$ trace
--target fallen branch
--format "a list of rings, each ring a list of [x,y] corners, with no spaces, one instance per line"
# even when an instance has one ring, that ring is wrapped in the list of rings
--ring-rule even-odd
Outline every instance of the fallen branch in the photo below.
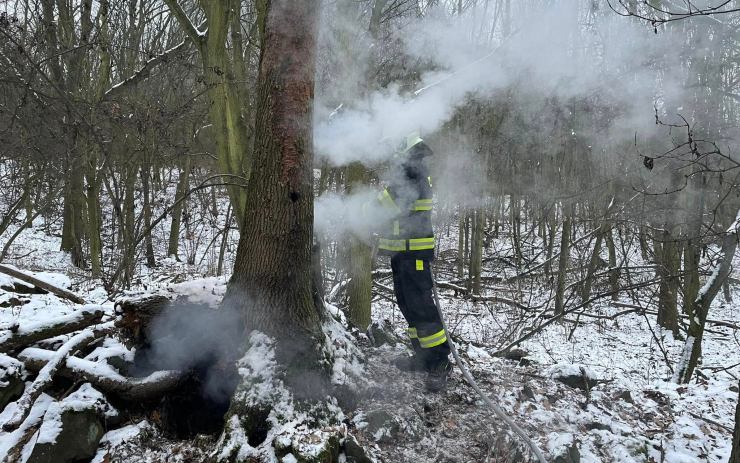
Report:
[[[723,424],[718,422],[702,416],[698,414],[688,411],[689,415],[690,415],[695,418],[706,422],[709,424],[713,425],[729,433],[733,433],[733,429]]]
[[[740,325],[725,320],[707,319],[706,322],[719,326],[722,326],[737,330],[740,330]],[[640,310],[643,308],[633,304],[615,302],[611,304],[618,307],[632,308]],[[645,313],[652,315],[657,315],[657,311],[646,309]],[[687,315],[683,314],[679,314],[680,317],[684,319],[688,320],[691,318]]]
[[[449,289],[462,294],[463,296],[467,297],[476,302],[487,302],[500,303],[513,306],[525,310],[532,310],[538,307],[531,308],[512,299],[498,296],[484,296],[474,295],[470,296],[467,288],[448,282],[442,282],[436,282],[438,288]]]
[[[5,265],[0,264],[0,272],[39,288],[43,289],[55,295],[79,304],[85,304],[85,300],[71,292],[48,283]]]
[[[16,324],[3,331],[0,331],[0,351],[8,352],[23,348],[42,340],[47,339],[81,330],[100,322],[104,313],[103,309],[98,306],[86,306],[82,310],[76,311],[70,314],[58,317],[50,321]]]
[[[568,315],[576,311],[588,306],[595,301],[604,297],[614,294],[614,291],[608,291],[592,297],[586,301],[565,310],[561,313],[553,316],[536,326],[532,328],[526,333],[514,341],[497,351],[493,355],[498,356],[503,355],[514,347],[527,340],[541,331],[548,326],[554,323]],[[655,279],[634,285],[633,288],[645,287],[655,283]],[[545,309],[532,319],[536,320],[543,316],[547,308],[546,304]]]
[[[20,455],[25,445],[40,426],[47,410],[53,399],[48,396],[43,396],[34,403],[28,415],[21,425],[14,431],[4,436],[0,443],[0,455],[5,455],[2,460],[2,463],[10,463],[20,461]]]
[[[184,373],[176,370],[159,371],[142,378],[127,377],[120,374],[105,362],[95,362],[75,357],[68,357],[58,373],[62,377],[89,382],[95,388],[106,394],[111,394],[123,399],[134,401],[142,401],[157,398],[176,387],[184,377]],[[18,357],[29,371],[38,371],[56,354],[52,351],[36,348],[30,348],[23,350]]]
[[[16,408],[12,416],[2,425],[2,429],[6,431],[11,431],[17,428],[24,421],[36,400],[47,387],[52,383],[54,376],[68,357],[73,351],[84,347],[88,345],[98,337],[105,328],[111,328],[113,324],[108,324],[101,330],[96,330],[88,328],[77,334],[72,337],[59,348],[56,352],[52,352],[51,356],[45,364],[40,370],[34,382],[24,392],[20,399],[16,401]]]

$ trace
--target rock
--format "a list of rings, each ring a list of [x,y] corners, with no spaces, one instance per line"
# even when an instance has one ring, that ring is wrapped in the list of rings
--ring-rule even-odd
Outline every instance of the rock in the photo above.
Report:
[[[534,364],[536,362],[535,361],[527,357],[522,357],[519,361],[519,366],[529,366]]]
[[[586,425],[586,429],[589,430],[602,430],[611,432],[612,430],[610,426],[603,423],[595,422],[591,422]]]
[[[347,463],[373,463],[372,459],[368,457],[364,449],[351,434],[347,436],[344,442],[344,454],[346,458]]]
[[[42,425],[42,432],[29,457],[28,463],[70,463],[78,461],[90,460],[95,456],[99,442],[104,433],[103,425],[95,409],[90,408],[79,411],[72,409],[68,409],[61,412],[60,417],[61,430],[54,436],[46,436],[43,432],[44,425]]]
[[[79,389],[61,401],[52,403],[45,413],[36,442],[27,461],[29,463],[71,463],[79,461],[88,461],[95,456],[100,440],[105,432],[103,422],[103,418],[116,416],[117,412],[110,405],[102,394],[87,383],[82,385]]]
[[[31,300],[27,298],[22,298],[12,297],[7,300],[2,302],[0,302],[0,308],[7,308],[21,306],[27,304]]]
[[[615,395],[613,399],[618,400],[620,399],[628,403],[633,404],[634,402],[630,391],[629,390],[625,390]]]
[[[586,391],[591,389],[598,384],[598,381],[587,377],[572,375],[568,376],[563,376],[555,377],[556,380],[563,383],[572,388],[579,389]]]
[[[534,392],[530,386],[525,384],[519,394],[520,400],[521,401],[530,400],[534,401],[535,400],[535,396]]]
[[[389,321],[385,320],[382,326],[377,322],[373,322],[369,328],[370,334],[375,346],[378,347],[387,344],[394,347],[399,341],[397,337],[393,333],[393,329]]]
[[[555,456],[554,463],[580,463],[580,452],[576,441],[573,441],[570,445],[565,448],[563,452]]]
[[[377,442],[387,442],[393,439],[398,434],[400,427],[398,422],[393,415],[384,410],[376,410],[370,412],[365,416],[365,420],[367,423],[366,432]]]
[[[521,362],[523,358],[529,355],[530,354],[526,351],[522,349],[514,349],[509,351],[504,354],[504,358],[508,360],[512,360],[514,361]]]
[[[23,364],[17,360],[4,354],[0,354],[0,412],[4,409],[7,404],[19,398],[22,394],[24,389],[23,372]]]
[[[550,377],[570,387],[587,391],[598,385],[599,381],[591,371],[587,368],[582,366],[574,365],[559,364],[552,367],[549,372]]]

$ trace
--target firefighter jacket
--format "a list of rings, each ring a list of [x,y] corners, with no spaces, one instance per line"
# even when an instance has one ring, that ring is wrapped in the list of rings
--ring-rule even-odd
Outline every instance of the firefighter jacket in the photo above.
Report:
[[[435,239],[432,224],[432,181],[425,159],[432,151],[424,144],[419,144],[411,149],[402,163],[393,170],[387,186],[378,196],[378,200],[389,213],[390,219],[381,230],[378,248],[381,253],[388,255],[403,253],[416,259],[432,260],[434,256]]]

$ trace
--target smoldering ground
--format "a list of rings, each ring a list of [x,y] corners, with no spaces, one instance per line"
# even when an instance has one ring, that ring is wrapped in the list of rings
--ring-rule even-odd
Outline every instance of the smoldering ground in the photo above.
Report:
[[[246,328],[242,314],[243,304],[255,305],[254,301],[235,304],[234,299],[249,300],[248,296],[224,300],[217,308],[175,299],[147,328],[146,336],[147,344],[136,351],[134,375],[141,376],[160,370],[179,370],[186,374],[185,383],[166,398],[164,408],[175,416],[167,422],[175,428],[174,433],[180,436],[190,435],[197,431],[217,431],[222,424],[223,415],[227,410],[232,396],[241,378],[237,370],[238,362],[250,347],[248,342],[250,330]],[[306,339],[302,333],[291,333],[289,338],[274,342],[277,361],[286,368],[282,379],[298,399],[313,399],[325,396],[330,389],[331,364],[325,360],[325,352],[319,348],[306,348],[318,344]]]
[[[244,328],[241,314],[234,306],[224,305],[215,309],[207,305],[175,300],[147,328],[147,344],[137,351],[136,365],[139,375],[158,370],[178,370],[193,373],[197,378],[199,391],[204,398],[215,403],[227,403],[235,387],[236,378],[234,365],[244,347]]]

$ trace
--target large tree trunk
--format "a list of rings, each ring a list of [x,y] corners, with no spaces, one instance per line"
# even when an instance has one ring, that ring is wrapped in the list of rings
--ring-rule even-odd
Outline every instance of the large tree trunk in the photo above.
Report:
[[[483,237],[485,224],[484,209],[478,208],[472,212],[472,230],[470,266],[470,277],[472,290],[472,294],[477,295],[481,295],[481,281],[482,265],[483,243]]]
[[[61,251],[70,252],[71,258],[73,265],[80,267],[84,267],[84,257],[82,243],[85,231],[85,199],[83,190],[84,182],[82,163],[80,157],[75,152],[74,148],[69,155],[69,171],[66,178],[66,185],[64,199],[63,228],[62,233]]]
[[[225,303],[238,306],[243,314],[247,331],[258,330],[282,340],[292,351],[313,350],[320,331],[320,312],[312,299],[311,254],[313,230],[313,187],[312,106],[314,87],[315,55],[319,2],[315,0],[273,0],[268,5],[265,29],[265,44],[261,55],[258,81],[257,110],[253,174],[246,196],[253,199],[245,207],[245,227],[240,239],[235,264]]]
[[[143,210],[144,220],[144,228],[148,230],[151,228],[152,218],[150,179],[150,167],[148,159],[141,168],[140,173],[142,184]],[[147,266],[151,268],[156,266],[156,260],[153,246],[152,233],[150,230],[145,237],[145,253],[147,262]]]
[[[248,349],[240,374],[242,378],[233,398],[220,445],[220,460],[245,461],[239,450],[242,445],[255,443],[255,429],[268,427],[268,433],[260,435],[257,443],[267,442],[267,454],[283,456],[290,452],[299,461],[332,461],[339,452],[339,434],[316,427],[319,422],[341,423],[338,415],[333,421],[325,398],[331,393],[329,378],[332,365],[330,351],[325,349],[322,322],[331,323],[331,319],[322,317],[323,309],[312,279],[313,187],[312,109],[319,10],[319,0],[267,0],[264,39],[258,78],[253,174],[248,186],[244,228],[240,238],[233,274],[224,302],[225,308],[238,308],[243,316],[248,336]],[[269,434],[275,420],[266,421],[269,415],[279,422],[288,422],[295,431],[287,448],[280,435]],[[301,403],[300,416],[282,406],[285,395]],[[268,367],[251,368],[249,361],[256,356],[274,358]],[[304,449],[309,447],[321,457],[307,456]],[[276,392],[272,394],[253,394],[261,388]],[[278,413],[271,413],[278,401],[281,405]],[[302,434],[301,425],[311,431]],[[271,457],[259,458],[253,461],[266,461]]]
[[[209,114],[217,150],[217,160],[221,173],[229,175],[227,188],[237,222],[241,230],[244,223],[244,209],[247,197],[238,177],[246,181],[250,176],[250,162],[248,150],[249,134],[245,120],[241,112],[247,108],[242,99],[246,96],[246,89],[237,90],[237,85],[244,83],[239,80],[244,78],[244,70],[239,68],[244,65],[241,32],[238,28],[242,2],[238,0],[225,0],[206,2],[200,2],[207,19],[207,32],[203,33],[196,30],[185,12],[179,5],[177,0],[166,0],[168,7],[200,52],[210,102]],[[227,48],[227,39],[230,28],[235,28],[232,32],[232,45],[235,55],[230,57]]]

